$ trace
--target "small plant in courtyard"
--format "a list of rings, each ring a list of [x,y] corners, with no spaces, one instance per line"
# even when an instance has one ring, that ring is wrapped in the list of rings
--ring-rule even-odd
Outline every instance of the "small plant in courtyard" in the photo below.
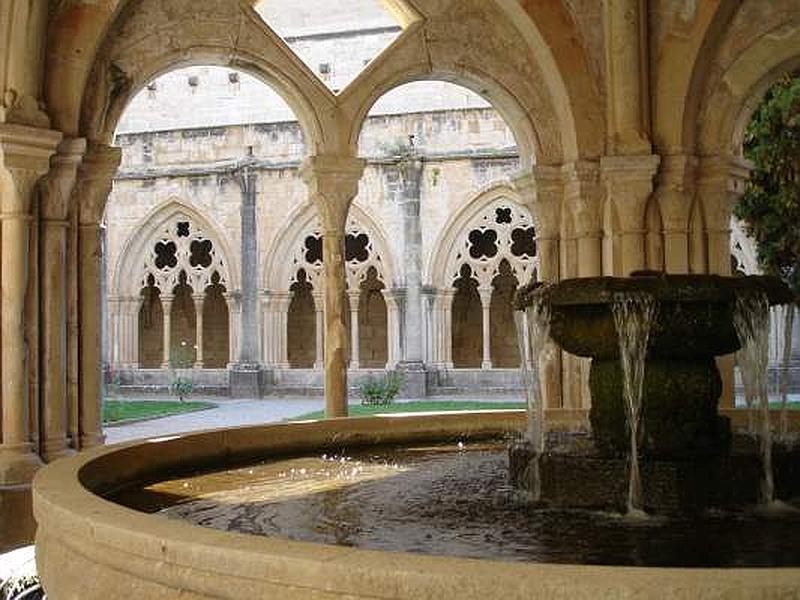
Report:
[[[191,394],[193,390],[193,382],[188,378],[176,375],[170,383],[170,392],[178,398],[180,402],[183,402],[185,398]]]
[[[370,377],[361,385],[362,405],[388,405],[394,400],[399,393],[402,385],[402,377],[396,373],[390,373],[385,378],[377,379]]]

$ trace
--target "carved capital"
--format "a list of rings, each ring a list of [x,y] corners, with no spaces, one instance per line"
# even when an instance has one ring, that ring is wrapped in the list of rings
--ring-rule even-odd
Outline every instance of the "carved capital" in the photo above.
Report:
[[[650,155],[642,156],[606,156],[601,159],[602,180],[605,186],[607,199],[613,202],[620,220],[622,231],[641,231],[644,226],[645,212],[648,201],[653,190],[653,179],[659,167],[660,157],[656,155]]]
[[[565,190],[565,205],[571,209],[575,221],[576,235],[590,235],[602,230],[602,215],[604,192],[600,176],[600,163],[587,161],[578,161],[564,166]]]
[[[348,156],[328,155],[309,156],[300,169],[300,175],[308,187],[312,199],[318,207],[324,236],[334,235],[343,237],[350,204],[358,192],[358,185],[366,164],[365,160]]]
[[[113,184],[113,180],[121,160],[121,148],[95,143],[90,143],[79,169],[75,192],[76,196],[76,202],[79,213],[79,220],[82,224],[87,223],[99,223],[102,219],[106,203]]]
[[[515,178],[513,184],[520,195],[523,202],[531,211],[537,225],[537,238],[542,239],[552,239],[557,238],[560,227],[561,208],[564,195],[564,179],[561,167],[538,165],[533,167],[529,173],[525,173]]]
[[[86,140],[82,138],[66,138],[59,144],[57,152],[50,160],[50,170],[43,182],[41,201],[41,215],[43,219],[50,221],[61,221],[66,220],[69,212],[70,201],[75,185],[78,169],[86,150]]]
[[[700,162],[698,170],[698,191],[707,231],[726,231],[730,229],[730,222],[733,205],[744,194],[747,180],[751,169],[744,161],[730,156],[712,156],[703,158]]]
[[[690,218],[695,178],[698,161],[693,155],[670,155],[662,157],[661,169],[659,173],[656,194],[665,231],[687,231]]]
[[[14,124],[0,124],[0,179],[2,179],[2,212],[6,214],[15,214],[26,215],[30,213],[34,187],[37,182],[50,169],[49,161],[62,137],[60,132]]]

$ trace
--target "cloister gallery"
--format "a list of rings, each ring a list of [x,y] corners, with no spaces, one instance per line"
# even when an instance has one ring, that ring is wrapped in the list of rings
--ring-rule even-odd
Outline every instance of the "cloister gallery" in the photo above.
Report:
[[[754,270],[753,253],[743,235],[731,241],[731,206],[744,191],[749,167],[742,157],[743,129],[770,84],[800,67],[800,3],[796,0],[353,0],[332,11],[326,2],[299,3],[241,0],[4,0],[0,6],[0,175],[2,320],[0,490],[0,542],[8,547],[31,535],[29,482],[41,464],[103,442],[100,408],[104,376],[133,388],[164,384],[163,368],[192,368],[198,384],[240,396],[268,396],[273,390],[324,391],[328,417],[347,414],[348,382],[377,370],[400,370],[409,396],[464,389],[514,388],[518,360],[510,307],[513,289],[535,277],[544,281],[655,269],[673,273],[731,273],[732,261]],[[549,407],[588,408],[585,360],[557,354],[547,366],[544,386]],[[730,360],[724,359],[727,387],[723,402],[731,403]]]

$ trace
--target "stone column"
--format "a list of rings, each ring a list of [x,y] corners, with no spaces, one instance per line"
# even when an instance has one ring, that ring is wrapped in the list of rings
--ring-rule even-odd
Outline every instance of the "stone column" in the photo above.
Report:
[[[435,343],[434,339],[435,331],[434,319],[436,292],[435,288],[425,285],[422,289],[423,315],[423,329],[424,333],[423,360],[427,364],[435,361]]]
[[[204,293],[192,294],[196,315],[196,336],[195,340],[196,348],[196,357],[193,367],[196,369],[204,369],[203,345],[204,339],[203,333],[204,323],[204,314],[203,314],[205,295]]]
[[[277,324],[278,328],[277,335],[277,350],[278,366],[283,369],[288,369],[290,366],[288,356],[288,313],[291,302],[293,296],[293,292],[280,292],[276,294],[276,308],[278,321]]]
[[[382,292],[387,308],[387,361],[386,370],[395,370],[402,359],[401,330],[401,314],[402,300],[405,294],[403,290],[393,289],[383,289]]]
[[[656,196],[662,217],[664,240],[665,270],[669,273],[684,274],[689,272],[689,222],[691,213],[695,173],[697,162],[696,157],[685,155],[671,155],[662,157],[662,163],[659,175]]]
[[[491,312],[492,288],[478,288],[482,309],[482,359],[481,368],[485,370],[492,368],[491,351]]]
[[[360,352],[359,329],[359,315],[360,291],[348,291],[350,315],[351,335],[350,358],[350,369],[360,369]]]
[[[457,291],[452,288],[439,291],[440,304],[442,313],[442,328],[440,334],[440,340],[442,355],[442,364],[445,369],[454,369],[452,357],[452,342],[453,338],[452,325],[452,309],[454,297]]]
[[[76,187],[75,198],[78,211],[78,270],[79,366],[79,407],[80,445],[82,449],[103,443],[104,437],[102,433],[102,389],[101,356],[102,341],[101,288],[103,273],[103,248],[101,224],[106,204],[121,157],[121,149],[99,144],[90,144],[80,168]]]
[[[28,484],[41,463],[33,447],[30,413],[27,346],[25,329],[26,295],[28,284],[30,241],[33,203],[36,183],[48,170],[49,160],[61,138],[59,133],[25,126],[2,124],[0,128],[0,204],[0,268],[2,349],[0,360],[2,403],[2,445],[0,449],[0,487]]]
[[[258,316],[258,262],[256,210],[257,202],[257,176],[251,164],[244,164],[234,172],[234,177],[240,186],[241,190],[241,325],[238,342],[238,355],[230,375],[231,396],[239,398],[254,398],[260,395]]]
[[[602,275],[603,200],[603,188],[600,181],[600,163],[581,161],[568,166],[565,171],[565,196],[566,204],[572,210],[577,240],[577,277],[592,277]]]
[[[698,197],[703,213],[707,244],[708,274],[731,275],[730,227],[733,206],[745,190],[745,184],[749,174],[748,168],[740,161],[732,157],[724,156],[713,156],[702,159],[699,165]],[[733,355],[716,358],[723,384],[723,388],[720,400],[720,407],[732,408],[734,404]]]
[[[169,369],[171,365],[171,311],[174,298],[172,294],[163,293],[160,296],[163,317],[162,321],[163,327],[162,335],[163,343],[163,347],[161,369]]]
[[[138,354],[139,348],[139,316],[143,302],[143,297],[129,297],[126,304],[126,356],[124,366],[130,369],[139,369],[139,364]]]
[[[580,161],[567,166],[565,170],[565,204],[572,209],[577,239],[577,277],[594,277],[603,275],[603,245],[603,211],[604,189],[600,180],[600,162]],[[562,352],[563,372],[562,376],[563,406],[575,408],[589,408],[591,404],[591,396],[588,385],[591,360],[574,356]]]
[[[344,245],[346,221],[350,205],[358,190],[358,184],[365,166],[364,160],[347,156],[319,155],[307,159],[300,172],[309,189],[310,195],[319,212],[323,236],[323,257],[325,268],[325,350],[324,354],[325,368],[324,378],[325,382],[326,417],[346,416],[348,408],[347,399],[348,392],[346,354],[348,339],[344,316],[344,296],[346,288]]]
[[[645,268],[645,244],[646,226],[645,219],[647,204],[653,189],[653,178],[658,168],[660,159],[653,154],[643,156],[608,156],[601,159],[602,174],[606,189],[606,201],[611,203],[616,213],[620,229],[620,234],[621,272],[614,275],[629,276],[631,272]]]
[[[227,303],[229,314],[229,362],[228,366],[229,370],[233,369],[237,363],[239,352],[239,338],[241,326],[241,317],[242,313],[241,300],[241,294],[237,291],[232,292],[226,292],[223,296]]]
[[[324,369],[324,333],[325,327],[324,296],[321,292],[313,292],[315,312],[315,359],[314,368],[320,370]]]
[[[561,210],[565,189],[562,168],[554,166],[534,166],[531,171],[516,178],[514,183],[523,202],[531,212],[536,224],[537,245],[539,257],[538,280],[548,282],[557,282],[560,278],[560,260],[559,237],[561,218]],[[560,352],[553,351],[548,354],[553,358],[543,365],[542,385],[546,406],[553,408],[562,406],[561,365]]]
[[[66,282],[67,260],[67,235],[70,224],[69,220],[70,200],[77,177],[78,168],[86,148],[86,140],[79,138],[62,141],[55,156],[51,160],[51,169],[41,190],[40,237],[41,270],[40,311],[42,372],[41,377],[42,433],[42,454],[47,462],[71,453],[68,447],[67,362],[67,301]]]
[[[112,369],[117,369],[120,365],[122,352],[121,348],[123,332],[122,313],[122,298],[115,296],[109,296],[105,299],[108,306],[107,312],[108,328],[106,335],[109,348],[109,363]]]

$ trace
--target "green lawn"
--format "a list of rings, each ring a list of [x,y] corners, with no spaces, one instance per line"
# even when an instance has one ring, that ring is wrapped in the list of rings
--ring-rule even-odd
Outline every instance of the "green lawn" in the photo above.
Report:
[[[135,420],[156,418],[215,407],[215,404],[207,402],[152,401],[131,401],[105,400],[103,404],[103,422],[107,424]]]
[[[387,405],[350,405],[349,410],[349,416],[367,416],[384,413],[395,413],[439,411],[482,410],[521,409],[525,408],[525,404],[521,402],[487,402],[465,401],[416,401],[404,403],[395,403]],[[324,411],[315,411],[288,419],[293,421],[319,419],[324,417]]]

